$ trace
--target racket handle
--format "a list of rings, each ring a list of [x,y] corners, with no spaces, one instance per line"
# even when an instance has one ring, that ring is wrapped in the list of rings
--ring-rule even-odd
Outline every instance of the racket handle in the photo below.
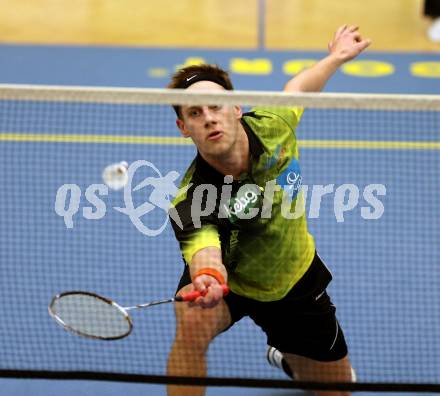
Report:
[[[175,301],[183,301],[187,302],[189,301],[193,301],[198,298],[198,297],[203,296],[207,293],[207,291],[203,292],[196,291],[192,291],[175,297]],[[223,296],[225,296],[229,293],[229,289],[227,285],[223,284],[222,286],[221,284],[223,291]]]

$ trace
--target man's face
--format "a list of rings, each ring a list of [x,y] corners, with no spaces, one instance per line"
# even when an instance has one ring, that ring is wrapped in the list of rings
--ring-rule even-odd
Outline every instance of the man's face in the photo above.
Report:
[[[237,106],[207,106],[181,106],[181,117],[176,122],[183,136],[191,138],[201,153],[211,156],[221,156],[227,154],[235,144],[239,131],[240,120],[242,115],[241,109]],[[194,91],[224,91],[223,87],[211,81],[200,81],[187,88],[187,90]]]

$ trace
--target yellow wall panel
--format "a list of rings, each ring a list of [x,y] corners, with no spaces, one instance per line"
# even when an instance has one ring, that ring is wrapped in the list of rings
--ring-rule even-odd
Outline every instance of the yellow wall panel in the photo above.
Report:
[[[258,10],[259,0],[77,0],[73,1],[57,0],[0,0],[0,43],[78,44],[138,46],[254,49],[258,47]],[[422,15],[423,0],[371,0],[367,2],[356,0],[266,0],[265,37],[266,48],[272,49],[323,50],[337,26],[346,23],[360,25],[364,35],[373,39],[372,49],[378,50],[415,51],[440,51],[440,44],[430,43],[425,34],[431,21]]]

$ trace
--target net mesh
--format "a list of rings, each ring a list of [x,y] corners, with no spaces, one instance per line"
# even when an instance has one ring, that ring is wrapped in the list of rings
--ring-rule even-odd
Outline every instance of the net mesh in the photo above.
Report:
[[[105,372],[165,376],[167,360],[175,332],[174,310],[170,304],[131,313],[135,327],[130,337],[109,343],[72,336],[53,324],[46,308],[54,295],[66,290],[87,290],[106,296],[125,306],[172,297],[183,269],[181,255],[165,209],[150,203],[152,185],[137,191],[128,189],[114,190],[103,185],[102,172],[109,165],[123,161],[138,165],[130,185],[134,187],[148,177],[162,177],[176,171],[181,177],[197,152],[191,143],[179,137],[171,104],[239,104],[249,109],[252,105],[307,106],[297,131],[306,196],[306,213],[310,232],[314,235],[319,254],[335,276],[329,288],[348,344],[352,364],[361,383],[389,383],[440,384],[440,346],[436,329],[440,327],[440,274],[438,270],[440,231],[438,209],[440,158],[440,97],[415,96],[319,94],[298,95],[251,93],[199,94],[162,90],[102,89],[2,86],[0,90],[0,135],[2,195],[0,207],[0,260],[2,267],[0,282],[3,316],[0,341],[1,370]],[[286,379],[285,374],[266,363],[266,335],[247,317],[214,340],[208,352],[208,376],[226,378]],[[146,209],[145,214],[136,218],[123,211],[129,206]]]

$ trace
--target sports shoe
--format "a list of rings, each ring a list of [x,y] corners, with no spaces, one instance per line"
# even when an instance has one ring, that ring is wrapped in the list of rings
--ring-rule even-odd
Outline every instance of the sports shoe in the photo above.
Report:
[[[283,370],[286,375],[293,379],[295,377],[294,376],[289,366],[285,360],[281,352],[275,348],[271,346],[269,346],[266,357],[270,365],[279,369]]]

